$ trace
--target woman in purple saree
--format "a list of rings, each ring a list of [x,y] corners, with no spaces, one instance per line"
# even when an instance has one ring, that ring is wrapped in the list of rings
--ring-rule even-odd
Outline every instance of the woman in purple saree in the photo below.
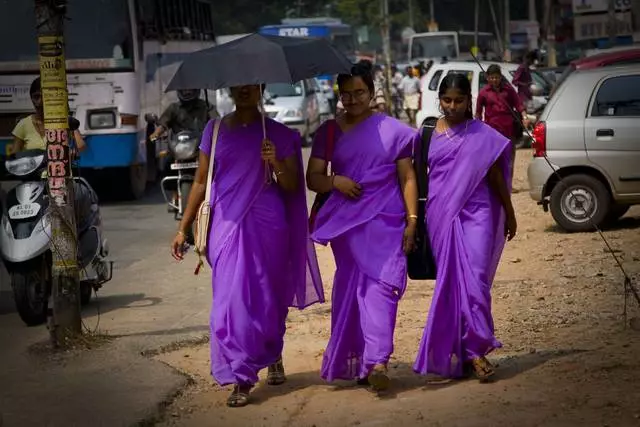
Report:
[[[370,111],[369,102],[375,90],[370,67],[359,63],[354,68],[351,75],[339,75],[338,80],[340,96],[346,112],[335,121],[321,127],[316,137],[307,172],[307,182],[310,189],[318,193],[331,193],[315,219],[315,228],[311,237],[320,244],[330,243],[336,263],[332,300],[332,321],[331,336],[323,358],[321,376],[328,381],[338,379],[355,380],[378,391],[388,387],[387,364],[393,349],[393,337],[398,303],[405,290],[407,280],[406,251],[412,250],[417,216],[417,187],[411,160],[413,145],[417,137],[415,130],[391,117]],[[334,133],[335,149],[330,161],[333,174],[327,177],[326,144],[330,132]]]
[[[268,366],[267,383],[277,385],[286,381],[281,357],[288,307],[302,308],[325,299],[313,244],[308,235],[307,213],[299,134],[270,119],[265,120],[267,140],[263,139],[262,117],[258,107],[261,94],[259,86],[243,86],[230,89],[236,105],[236,111],[217,122],[209,121],[202,138],[199,165],[184,216],[172,247],[174,258],[183,259],[185,233],[192,225],[199,205],[204,199],[213,136],[217,127],[217,142],[215,146],[214,173],[211,201],[212,219],[207,249],[207,259],[213,270],[213,301],[210,320],[211,334],[211,373],[220,386],[234,384],[234,390],[226,403],[233,408],[249,404],[249,391],[258,381],[258,372]],[[272,173],[276,178],[268,181],[266,177]]]
[[[440,105],[445,117],[438,120],[429,149],[429,197],[427,205],[426,222],[437,267],[436,286],[414,370],[421,374],[434,374],[444,377],[454,378],[471,371],[482,381],[488,380],[495,370],[484,356],[502,345],[494,337],[490,290],[506,239],[512,240],[516,232],[516,219],[510,197],[511,177],[510,168],[511,144],[509,140],[481,121],[474,120],[471,111],[471,84],[465,75],[451,74],[444,78],[439,90]]]

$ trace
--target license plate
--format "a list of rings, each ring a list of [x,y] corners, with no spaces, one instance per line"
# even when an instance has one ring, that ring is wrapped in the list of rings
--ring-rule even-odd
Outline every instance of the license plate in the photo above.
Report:
[[[193,162],[189,163],[174,163],[170,165],[171,170],[193,169],[197,169],[198,165],[198,162]]]
[[[35,216],[39,213],[41,206],[37,203],[32,203],[30,204],[26,204],[18,205],[14,206],[9,209],[8,214],[10,219],[23,219],[30,218]]]

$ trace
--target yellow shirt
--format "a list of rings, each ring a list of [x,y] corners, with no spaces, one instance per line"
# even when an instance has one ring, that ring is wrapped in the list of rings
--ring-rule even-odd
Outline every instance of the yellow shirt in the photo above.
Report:
[[[32,116],[28,116],[18,122],[12,133],[15,137],[25,142],[24,149],[39,149],[46,150],[46,144],[44,139],[38,131],[33,122]]]

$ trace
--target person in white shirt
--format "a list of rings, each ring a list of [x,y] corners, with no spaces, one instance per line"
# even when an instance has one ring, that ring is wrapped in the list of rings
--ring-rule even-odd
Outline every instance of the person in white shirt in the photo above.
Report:
[[[400,83],[400,88],[403,98],[403,107],[409,119],[409,123],[414,126],[416,125],[415,121],[417,110],[419,109],[420,91],[420,81],[417,76],[416,76],[412,67],[406,67],[406,74]]]

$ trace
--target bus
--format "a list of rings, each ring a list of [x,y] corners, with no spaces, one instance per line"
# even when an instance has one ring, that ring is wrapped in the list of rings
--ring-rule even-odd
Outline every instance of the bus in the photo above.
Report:
[[[474,45],[476,33],[465,31],[437,31],[433,32],[418,33],[413,35],[409,38],[408,51],[408,59],[409,63],[415,63],[420,61],[441,59],[445,57],[448,59],[472,59],[470,52]],[[480,58],[484,60],[500,60],[500,55],[498,42],[494,34],[486,32],[478,32],[478,47]]]
[[[157,168],[156,147],[147,142],[147,128],[144,118],[146,113],[158,115],[177,98],[174,94],[165,94],[164,90],[180,62],[188,53],[215,45],[212,2],[202,0],[68,0],[64,32],[66,49],[69,103],[71,114],[80,121],[80,128],[88,147],[79,160],[79,168],[100,186],[104,183],[117,190],[122,198],[137,199],[143,195],[149,181],[155,181]],[[17,0],[0,0],[0,28],[12,36],[0,38],[0,150],[5,150],[12,139],[11,132],[17,121],[33,111],[29,95],[29,86],[38,73],[38,52],[33,1]]]
[[[340,19],[323,17],[316,18],[297,18],[283,19],[279,25],[268,25],[259,28],[258,33],[267,35],[320,38],[326,39],[338,50],[354,62],[356,50],[355,35],[351,26],[343,23]],[[325,92],[332,91],[332,76],[324,76],[317,77]]]

